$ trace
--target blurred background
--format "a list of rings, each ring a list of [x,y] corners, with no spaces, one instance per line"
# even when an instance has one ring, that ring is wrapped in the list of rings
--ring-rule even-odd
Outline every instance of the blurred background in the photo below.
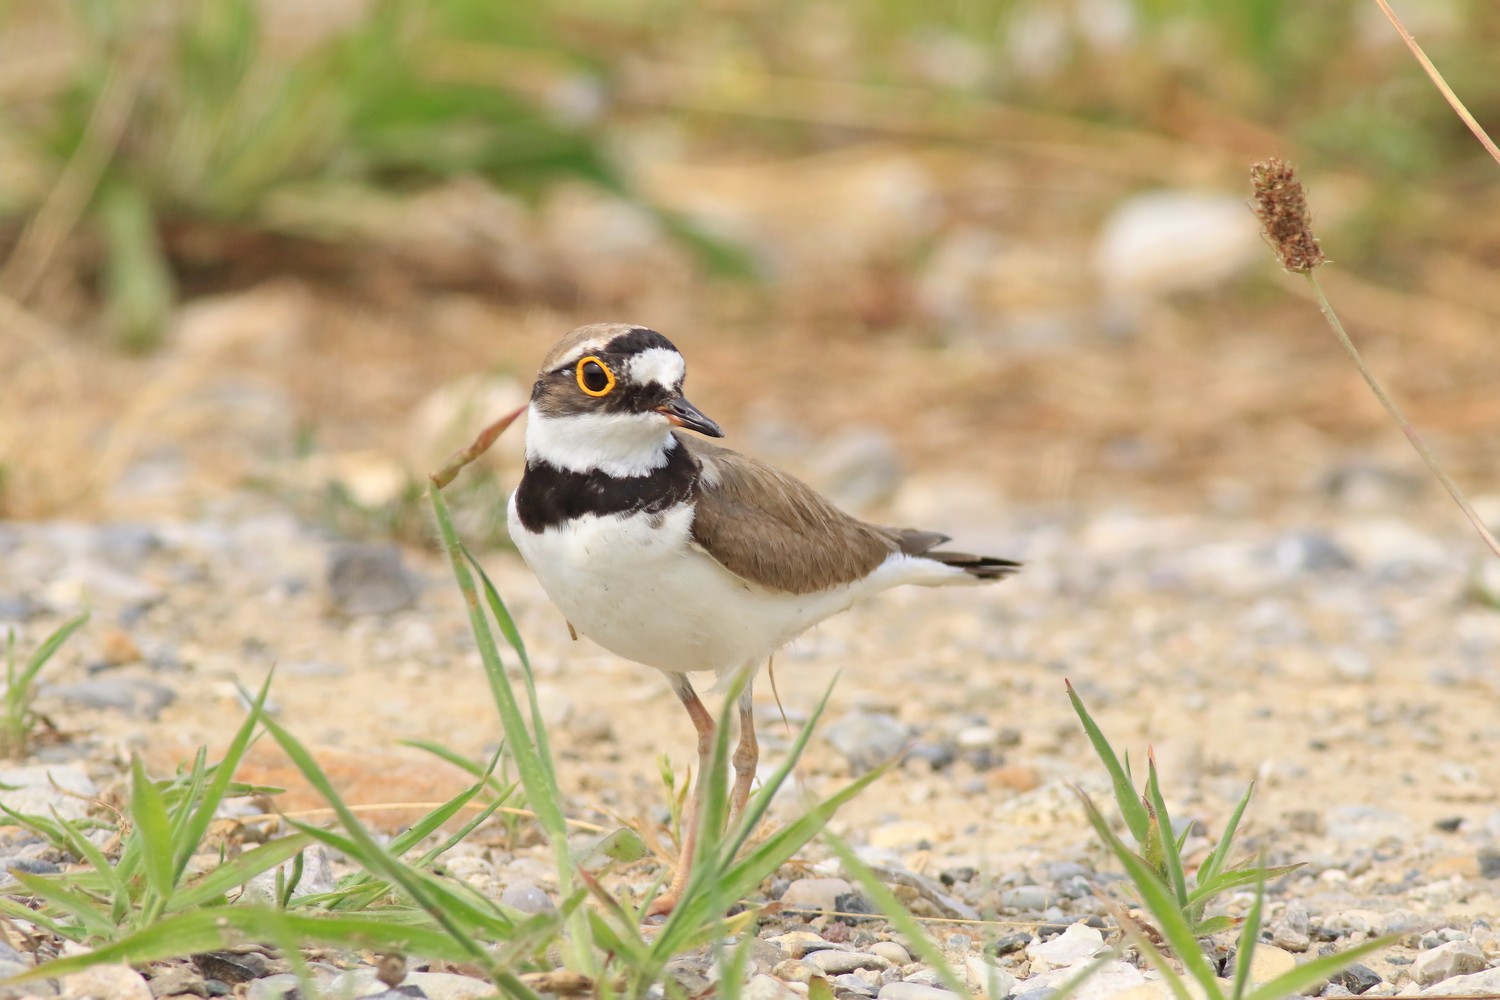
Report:
[[[1329,257],[1324,283],[1371,361],[1469,490],[1497,488],[1492,432],[1500,418],[1493,330],[1500,308],[1500,173],[1440,98],[1372,0],[970,0],[958,3],[608,0],[516,4],[477,0],[3,0],[0,12],[0,516],[110,518],[202,514],[236,488],[282,499],[352,535],[421,536],[421,477],[486,422],[523,400],[535,364],[555,338],[579,322],[622,319],[660,328],[689,355],[691,397],[730,429],[730,444],[795,468],[854,508],[881,509],[917,469],[928,493],[903,498],[904,509],[1008,503],[1066,510],[1120,504],[1251,516],[1432,489],[1295,280],[1278,271],[1246,208],[1250,162],[1275,154],[1301,166]],[[1500,125],[1500,7],[1489,0],[1423,0],[1396,5],[1449,82],[1493,133]],[[499,533],[497,503],[513,476],[517,441],[506,442],[471,489],[469,529]]]

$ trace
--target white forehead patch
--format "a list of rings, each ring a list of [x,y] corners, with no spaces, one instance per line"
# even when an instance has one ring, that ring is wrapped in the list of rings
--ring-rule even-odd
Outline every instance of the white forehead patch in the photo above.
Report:
[[[655,383],[666,389],[676,389],[685,377],[685,363],[681,354],[675,350],[661,347],[653,347],[633,355],[629,360],[626,377],[638,384]]]

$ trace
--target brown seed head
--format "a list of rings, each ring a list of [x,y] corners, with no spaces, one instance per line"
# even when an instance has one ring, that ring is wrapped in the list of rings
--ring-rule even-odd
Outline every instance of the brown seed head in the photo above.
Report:
[[[1284,161],[1274,158],[1252,165],[1251,176],[1255,202],[1254,211],[1262,226],[1263,236],[1287,270],[1296,273],[1307,273],[1327,260],[1313,232],[1304,189],[1293,167]]]

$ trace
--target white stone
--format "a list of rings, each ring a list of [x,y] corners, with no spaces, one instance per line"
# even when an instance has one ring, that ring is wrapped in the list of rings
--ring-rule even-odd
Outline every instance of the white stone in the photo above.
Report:
[[[1256,221],[1240,197],[1213,193],[1169,190],[1143,193],[1123,201],[1106,220],[1094,248],[1094,268],[1107,292],[1118,298],[1150,298],[1167,292],[1216,287],[1267,254],[1259,238]]]
[[[1091,958],[1106,946],[1099,930],[1080,922],[1069,926],[1061,935],[1048,941],[1028,944],[1026,950],[1033,972],[1037,974],[1051,970],[1068,967]]]
[[[852,892],[853,888],[849,882],[840,878],[807,878],[796,880],[790,884],[780,900],[786,909],[817,910],[831,912],[836,909],[836,901],[839,896]]]
[[[1451,941],[1419,953],[1410,968],[1412,979],[1425,988],[1446,980],[1478,973],[1486,969],[1488,962],[1483,952],[1468,940]]]

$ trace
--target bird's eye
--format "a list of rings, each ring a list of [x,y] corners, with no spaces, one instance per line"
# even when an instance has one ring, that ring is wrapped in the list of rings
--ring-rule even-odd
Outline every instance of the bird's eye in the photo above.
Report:
[[[582,391],[591,396],[603,397],[613,390],[616,384],[616,378],[611,369],[597,357],[589,356],[578,361],[575,371],[577,383]]]

